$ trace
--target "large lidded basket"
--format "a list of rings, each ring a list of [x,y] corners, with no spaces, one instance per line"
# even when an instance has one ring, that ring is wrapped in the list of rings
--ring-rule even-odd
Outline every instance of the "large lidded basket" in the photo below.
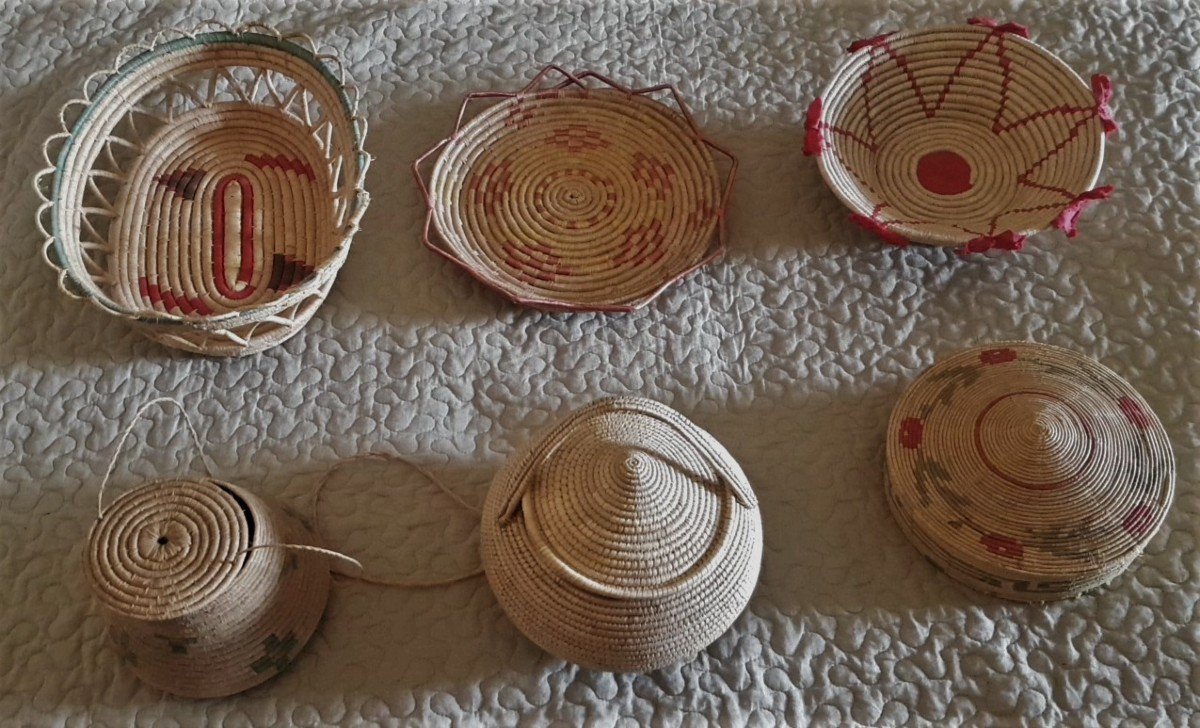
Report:
[[[58,270],[61,289],[136,324],[148,336],[168,346],[210,355],[240,355],[264,350],[296,334],[326,297],[369,200],[362,186],[369,159],[362,146],[367,124],[357,113],[357,91],[346,82],[337,59],[318,52],[306,36],[284,36],[257,25],[240,29],[164,35],[151,45],[125,49],[113,70],[96,73],[85,82],[85,97],[63,107],[63,131],[46,142],[45,155],[50,167],[38,175],[37,186],[44,199],[38,219],[46,235],[45,258]]]
[[[1175,464],[1165,429],[1142,397],[1114,372],[1081,354],[1047,345],[1012,342],[973,348],[941,360],[915,380],[897,403],[887,431],[888,503],[905,533],[921,552],[954,578],[980,590],[1016,601],[1042,601],[1075,596],[1111,581],[1131,564],[1163,524],[1174,493]]]
[[[286,670],[317,628],[330,593],[331,577],[326,556],[293,548],[263,548],[280,544],[314,545],[315,539],[308,525],[285,509],[276,507],[237,486],[212,480],[158,481],[129,491],[104,510],[89,534],[86,569],[95,596],[102,608],[120,659],[146,683],[174,695],[196,698],[222,697],[246,690]]]
[[[719,257],[724,251],[724,218],[736,167],[734,157],[703,135],[679,95],[668,85],[632,90],[594,73],[572,74],[552,66],[542,70],[526,88],[516,93],[479,92],[466,97],[453,135],[419,158],[413,168],[429,207],[424,239],[427,246],[514,302],[541,309],[577,311],[629,311],[645,305],[668,286]],[[468,105],[476,100],[500,100],[467,121]],[[422,162],[437,154],[428,182],[422,176]],[[717,157],[727,158],[724,182]]]
[[[1028,235],[1056,226],[1073,237],[1078,216],[1086,205],[1110,195],[1112,187],[1095,187],[1102,166],[1106,133],[1116,129],[1108,107],[1112,88],[1107,78],[1097,74],[1089,84],[1050,52],[1029,40],[1026,28],[974,19],[967,24],[882,35],[853,44],[819,98],[809,108],[805,153],[817,155],[822,176],[841,201],[853,211],[852,219],[890,244],[903,245],[910,241],[959,248],[963,253],[999,249],[1019,250]]]
[[[578,410],[508,462],[493,482],[483,510],[481,549],[485,573],[503,609],[523,633],[548,652],[584,666],[619,672],[647,671],[690,659],[725,632],[745,607],[757,582],[762,552],[762,527],[757,501],[741,469],[726,450],[709,435],[671,408],[650,400],[629,397],[602,400]]]

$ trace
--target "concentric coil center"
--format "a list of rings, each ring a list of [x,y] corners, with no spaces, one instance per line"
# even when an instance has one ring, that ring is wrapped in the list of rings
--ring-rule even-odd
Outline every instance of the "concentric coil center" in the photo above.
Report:
[[[1053,488],[1069,484],[1091,461],[1096,447],[1094,434],[1086,419],[1061,398],[1053,394],[1036,392],[1020,392],[1005,395],[991,404],[980,414],[975,427],[977,446],[982,457],[992,471],[1014,484],[1035,489]]]
[[[209,481],[197,483],[178,481],[145,485],[116,500],[93,527],[89,542],[89,575],[99,599],[113,611],[142,619],[167,620],[196,611],[226,590],[247,558],[242,552],[250,546],[254,527],[245,508],[232,493]]]

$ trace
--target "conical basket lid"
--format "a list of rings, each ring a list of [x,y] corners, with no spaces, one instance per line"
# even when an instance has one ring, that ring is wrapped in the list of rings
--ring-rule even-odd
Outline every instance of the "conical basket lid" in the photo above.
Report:
[[[576,412],[512,460],[497,477],[484,509],[483,542],[485,570],[504,608],[523,631],[548,650],[579,663],[617,670],[643,670],[687,658],[716,638],[743,609],[756,581],[761,554],[761,527],[755,498],[739,467],[713,438],[667,406],[637,397],[602,400]]]
[[[1165,430],[1138,393],[1115,373],[1085,356],[1056,347],[1027,343],[1005,343],[967,350],[935,364],[912,384],[896,406],[890,422],[887,447],[889,503],[903,528],[919,549],[954,576],[980,589],[1015,599],[1041,600],[1074,595],[1109,581],[1139,554],[1164,520],[1174,489],[1174,462]]]
[[[613,410],[577,420],[533,473],[534,483],[524,496],[523,508],[527,526],[561,561],[586,578],[600,584],[654,591],[678,581],[706,560],[727,531],[733,502],[731,492],[722,486],[700,452],[677,429],[655,415]]]

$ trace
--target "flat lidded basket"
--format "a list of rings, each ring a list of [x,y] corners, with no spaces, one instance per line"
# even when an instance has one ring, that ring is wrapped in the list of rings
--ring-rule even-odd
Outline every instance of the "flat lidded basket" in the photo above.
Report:
[[[495,478],[482,511],[481,548],[484,571],[504,611],[527,637],[549,652],[581,665],[618,672],[646,671],[689,660],[724,633],[745,608],[756,584],[762,557],[762,525],[757,500],[737,462],[713,437],[670,408],[649,399],[626,397],[601,400],[577,410],[510,460]]]
[[[123,50],[113,70],[96,73],[84,83],[85,98],[66,104],[61,115],[63,130],[45,144],[46,168],[35,182],[44,200],[38,219],[45,235],[44,258],[58,270],[61,289],[135,323],[150,337],[166,345],[202,354],[239,355],[260,351],[291,337],[309,320],[330,289],[369,200],[362,183],[370,158],[362,149],[367,123],[357,112],[357,90],[345,80],[340,63],[303,36],[284,36],[260,25],[193,33],[167,32],[150,45]]]
[[[593,72],[574,75],[550,65],[519,93],[471,93],[465,100],[454,133],[417,160],[413,170],[429,205],[424,241],[427,246],[516,303],[543,309],[585,311],[631,311],[649,302],[666,287],[724,254],[724,217],[737,164],[732,155],[703,136],[679,95],[668,85],[629,90]],[[479,99],[501,100],[465,122],[468,104]],[[438,153],[428,183],[422,176],[421,163]],[[677,104],[675,109],[651,97],[664,92]],[[724,182],[716,154],[729,160]],[[551,73],[563,77],[560,83],[550,81]]]
[[[1013,600],[1042,601],[1071,597],[1108,583],[1130,565],[1162,525],[1174,495],[1175,463],[1165,428],[1133,387],[1100,363],[1075,352],[1041,344],[1008,342],[965,350],[938,362],[910,385],[894,408],[887,434],[887,499],[896,519],[915,547],[952,577],[982,591]]]
[[[852,219],[890,243],[902,246],[912,241],[976,252],[992,249],[1020,249],[1026,236],[1055,226],[1074,237],[1078,215],[1086,205],[1110,195],[1112,187],[1095,187],[1102,166],[1106,133],[1117,129],[1108,108],[1112,87],[1106,76],[1094,76],[1090,85],[1053,54],[1030,40],[1023,26],[974,19],[967,24],[883,35],[853,44],[819,98],[809,107],[805,153],[817,156],[823,179],[853,214]]]

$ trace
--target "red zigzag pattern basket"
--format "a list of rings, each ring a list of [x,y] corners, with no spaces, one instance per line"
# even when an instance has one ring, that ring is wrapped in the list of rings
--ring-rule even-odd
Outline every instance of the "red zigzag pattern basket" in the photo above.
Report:
[[[1106,76],[1094,76],[1090,85],[1048,51],[1028,40],[1025,27],[973,19],[969,24],[883,35],[854,43],[823,92],[808,110],[805,153],[818,156],[821,172],[834,193],[853,211],[852,219],[890,244],[904,246],[910,241],[959,248],[962,253],[1020,249],[1026,236],[1054,226],[1074,237],[1077,219],[1084,206],[1110,195],[1112,187],[1095,187],[1101,168],[1106,134],[1117,129],[1108,110],[1112,87]]]

